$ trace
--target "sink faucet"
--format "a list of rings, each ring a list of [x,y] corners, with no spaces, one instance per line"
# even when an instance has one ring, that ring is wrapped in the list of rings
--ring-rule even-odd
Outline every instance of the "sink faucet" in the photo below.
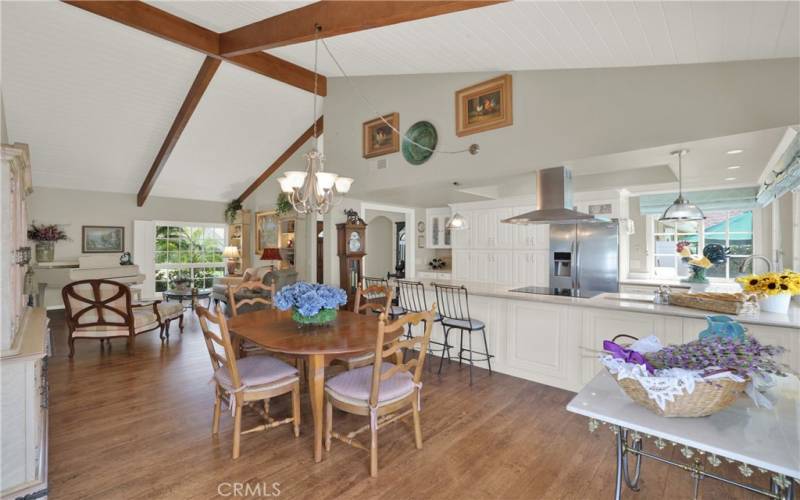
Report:
[[[772,264],[770,260],[766,257],[761,255],[755,255],[747,257],[738,268],[738,273],[743,273],[748,264],[751,264],[754,260],[759,259],[763,260],[766,264],[767,268],[767,272],[770,272],[772,268]]]

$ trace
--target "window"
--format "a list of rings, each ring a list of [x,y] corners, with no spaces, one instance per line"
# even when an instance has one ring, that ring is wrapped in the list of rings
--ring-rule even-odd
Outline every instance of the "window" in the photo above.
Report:
[[[161,292],[174,287],[175,280],[179,278],[191,280],[191,286],[199,288],[208,288],[212,286],[214,277],[220,277],[224,275],[225,264],[222,254],[225,243],[225,225],[178,225],[156,224],[155,250],[156,292]]]
[[[707,212],[705,221],[689,221],[674,223],[663,223],[654,218],[653,244],[654,254],[654,265],[656,274],[668,274],[673,273],[679,276],[688,276],[688,264],[682,261],[675,249],[678,241],[687,241],[692,255],[698,255],[707,244],[716,243],[731,249],[730,259],[723,265],[718,265],[708,270],[706,276],[718,278],[732,278],[740,274],[738,268],[746,258],[753,254],[753,227],[752,210],[729,210],[727,211]],[[750,272],[749,268],[744,272]]]

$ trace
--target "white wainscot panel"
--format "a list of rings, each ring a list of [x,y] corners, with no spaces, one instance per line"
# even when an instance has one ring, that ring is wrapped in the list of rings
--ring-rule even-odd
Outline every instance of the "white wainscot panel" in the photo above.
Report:
[[[582,310],[582,321],[583,329],[581,355],[582,359],[581,380],[582,385],[589,382],[602,367],[598,360],[599,353],[602,349],[602,341],[613,339],[616,335],[624,334],[639,338],[654,335],[665,345],[670,344],[680,344],[683,339],[683,326],[681,318],[660,316],[656,315],[603,310],[586,308]],[[631,343],[631,339],[620,339],[618,343]]]
[[[576,331],[576,317],[570,317],[570,307],[550,304],[521,301],[508,301],[507,311],[506,348],[505,364],[510,374],[538,382],[570,390],[577,390],[577,372],[579,365],[577,336],[572,333]]]

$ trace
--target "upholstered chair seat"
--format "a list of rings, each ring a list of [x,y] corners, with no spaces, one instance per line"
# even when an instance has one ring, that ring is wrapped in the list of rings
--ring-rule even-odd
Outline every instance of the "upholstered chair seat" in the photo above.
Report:
[[[179,328],[182,333],[183,329],[183,313],[184,311],[183,304],[179,302],[162,302],[157,305],[159,315],[163,323],[163,326],[160,335],[161,339],[169,339],[169,331],[170,325],[173,320],[179,320]]]
[[[445,318],[443,322],[444,327],[450,327],[467,330],[479,330],[485,328],[485,323],[479,320],[475,319],[459,319]]]
[[[246,388],[257,388],[277,382],[282,384],[291,383],[299,380],[297,376],[298,370],[294,367],[272,356],[255,355],[237,360],[237,365],[241,384]],[[236,390],[231,379],[229,369],[223,365],[214,374],[215,380],[224,388],[229,391]]]
[[[373,366],[365,366],[360,368],[349,370],[329,379],[326,383],[326,391],[338,400],[365,407],[369,406],[370,391],[372,386]],[[386,380],[381,380],[378,392],[378,405],[386,404],[409,395],[414,391],[413,374],[407,371],[399,371]],[[385,361],[381,366],[382,374],[391,369],[396,365]]]

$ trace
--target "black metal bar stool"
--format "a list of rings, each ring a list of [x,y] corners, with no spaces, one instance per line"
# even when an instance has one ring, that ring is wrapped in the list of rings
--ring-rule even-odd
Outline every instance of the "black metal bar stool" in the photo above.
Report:
[[[443,350],[446,351],[448,363],[451,359],[449,350],[452,346],[448,342],[449,333],[453,329],[460,330],[460,340],[458,360],[460,366],[463,359],[470,362],[470,385],[472,385],[472,367],[475,361],[487,361],[490,376],[492,372],[490,359],[495,356],[489,354],[484,322],[471,318],[468,301],[468,292],[466,287],[434,283],[438,310],[441,314],[444,331],[444,343]],[[485,352],[474,351],[472,347],[472,332],[481,332],[485,349]],[[464,348],[463,338],[465,331],[468,335],[468,349]],[[444,352],[440,359],[439,372],[441,374],[444,358]],[[474,360],[473,354],[484,356]],[[463,356],[464,352],[469,353],[468,359]]]
[[[425,312],[429,310],[425,292],[424,284],[422,282],[398,279],[396,280],[399,305],[404,312],[416,313],[417,312]],[[428,354],[443,351],[444,344],[430,340],[429,343]],[[442,319],[441,315],[436,310],[434,319],[434,323],[441,323]],[[406,338],[413,337],[410,323],[406,333]],[[443,346],[441,351],[432,348],[434,344],[438,346]],[[431,364],[427,363],[429,370]]]
[[[389,318],[393,320],[405,314],[406,312],[399,304],[398,294],[396,290],[395,293],[390,310],[388,312]],[[364,289],[368,288],[371,286],[380,286],[390,288],[387,278],[368,277],[364,277]]]

